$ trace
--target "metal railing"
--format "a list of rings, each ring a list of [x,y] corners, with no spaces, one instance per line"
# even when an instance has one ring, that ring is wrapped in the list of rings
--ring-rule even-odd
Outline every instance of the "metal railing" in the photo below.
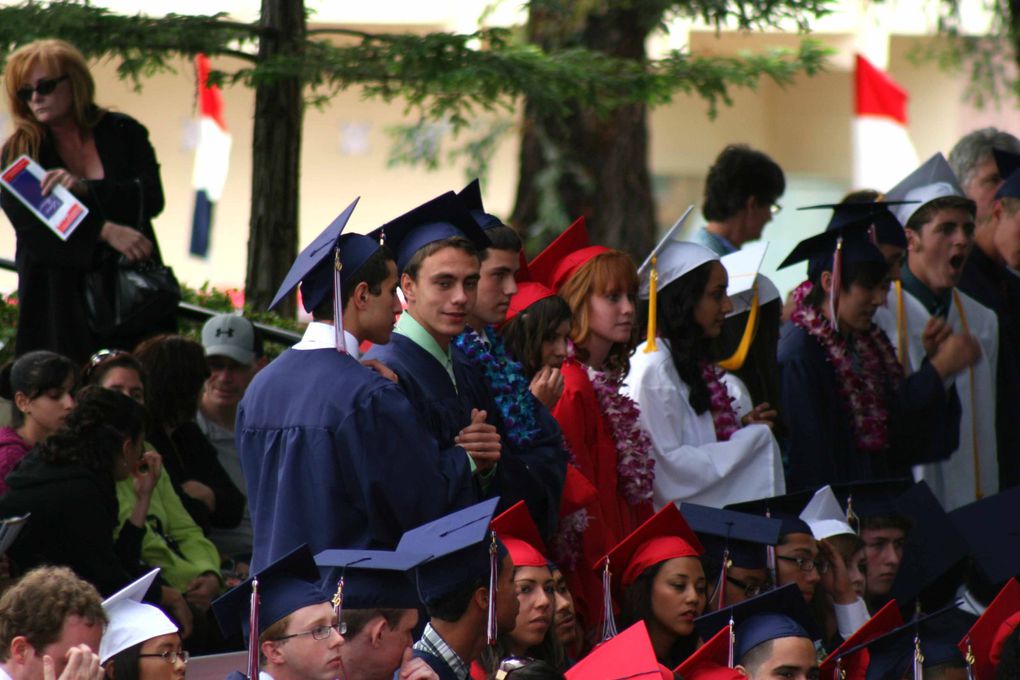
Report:
[[[291,331],[260,322],[253,322],[254,327],[258,329],[264,340],[285,345],[293,345],[300,341],[302,335]],[[183,301],[178,304],[178,315],[183,318],[203,322],[222,312],[212,310]],[[12,259],[0,258],[0,269],[16,272],[16,263]]]

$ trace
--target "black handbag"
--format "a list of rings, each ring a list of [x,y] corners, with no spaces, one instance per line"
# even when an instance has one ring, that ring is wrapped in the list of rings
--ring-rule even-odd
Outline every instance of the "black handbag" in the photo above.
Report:
[[[173,270],[152,258],[134,263],[110,248],[104,248],[100,266],[86,275],[84,289],[85,303],[90,327],[100,340],[146,334],[176,313],[177,306],[181,299],[181,290]],[[144,195],[140,180],[136,179],[140,197],[137,229],[141,231],[144,218]]]

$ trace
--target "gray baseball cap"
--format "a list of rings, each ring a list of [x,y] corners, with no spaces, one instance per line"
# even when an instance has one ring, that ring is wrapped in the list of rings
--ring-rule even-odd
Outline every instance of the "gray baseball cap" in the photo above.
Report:
[[[219,314],[208,320],[202,328],[202,343],[207,357],[214,356],[225,356],[245,365],[252,365],[256,360],[255,341],[255,328],[249,320],[236,314]]]

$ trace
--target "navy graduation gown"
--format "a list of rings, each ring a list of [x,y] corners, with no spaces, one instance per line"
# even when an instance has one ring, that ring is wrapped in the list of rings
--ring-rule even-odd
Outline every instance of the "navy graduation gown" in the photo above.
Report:
[[[254,537],[252,567],[255,572],[304,542],[316,553],[327,548],[394,548],[404,532],[460,507],[472,481],[466,459],[458,466],[443,466],[434,440],[422,431],[414,411],[398,387],[349,356],[330,349],[288,350],[255,376],[239,406],[235,438],[247,484]]]
[[[856,450],[851,413],[839,390],[836,373],[830,365],[820,344],[803,329],[789,322],[783,328],[778,355],[781,382],[782,414],[786,427],[785,450],[788,458],[787,490],[817,489],[820,485],[910,476],[910,465],[944,459],[958,446],[959,435],[960,403],[954,391],[947,395],[940,377],[926,360],[920,370],[904,379],[896,389],[891,389],[887,397],[889,443],[886,451],[878,454],[867,454]]]
[[[979,302],[994,311],[998,317],[999,343],[996,383],[996,416],[997,452],[999,467],[999,490],[1020,484],[1020,279],[975,246],[968,258],[958,287]]]

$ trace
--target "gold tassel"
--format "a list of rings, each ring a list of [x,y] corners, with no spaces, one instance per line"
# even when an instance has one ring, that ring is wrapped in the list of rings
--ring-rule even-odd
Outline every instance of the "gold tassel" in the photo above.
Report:
[[[657,299],[657,283],[658,279],[657,264],[657,257],[653,256],[651,262],[651,267],[649,279],[649,307],[648,316],[647,339],[646,346],[643,353],[651,353],[657,351],[656,341]]]

